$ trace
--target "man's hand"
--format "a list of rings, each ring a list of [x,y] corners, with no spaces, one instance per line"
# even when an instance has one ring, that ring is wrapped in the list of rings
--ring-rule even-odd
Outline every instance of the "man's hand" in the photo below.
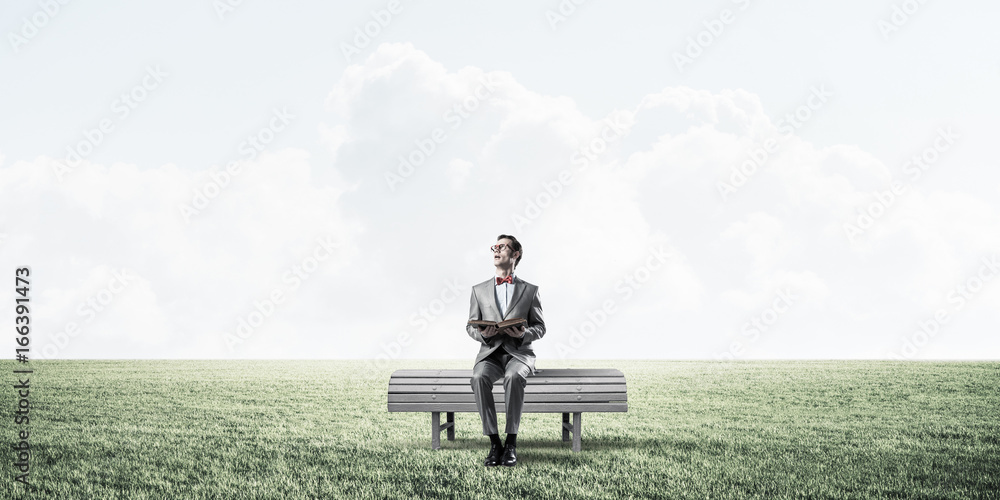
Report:
[[[511,326],[504,328],[503,333],[511,337],[515,338],[519,338],[523,337],[525,330],[525,325],[519,325],[517,326]]]
[[[498,334],[497,327],[493,325],[491,325],[481,329],[481,335],[485,338],[489,338],[494,336]]]

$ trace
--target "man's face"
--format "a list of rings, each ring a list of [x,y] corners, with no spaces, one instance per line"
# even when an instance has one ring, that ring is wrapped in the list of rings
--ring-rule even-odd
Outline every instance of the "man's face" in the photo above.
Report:
[[[494,264],[499,267],[511,267],[519,254],[519,252],[513,252],[510,246],[512,242],[509,238],[502,238],[493,246],[494,250]]]

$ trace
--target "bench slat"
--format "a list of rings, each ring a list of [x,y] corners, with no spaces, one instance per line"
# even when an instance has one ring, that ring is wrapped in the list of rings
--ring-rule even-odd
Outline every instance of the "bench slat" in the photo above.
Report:
[[[529,403],[525,402],[522,409],[522,413],[566,413],[589,412],[627,412],[627,403],[623,402],[605,403]],[[388,412],[479,412],[475,403],[389,403]],[[501,405],[497,405],[496,412],[505,412],[505,408]]]
[[[530,376],[526,379],[529,384],[589,384],[593,383],[612,384],[626,384],[625,377],[562,377],[540,376]],[[426,385],[447,384],[471,384],[471,375],[469,378],[453,377],[437,377],[433,378],[421,377],[395,377],[391,378],[389,383],[392,385],[401,384],[422,384]],[[502,377],[494,383],[502,385],[504,380]]]
[[[615,377],[621,377],[625,375],[618,369],[540,369],[536,368],[536,376],[583,377],[587,376],[602,377],[610,376]],[[424,370],[402,369],[393,371],[391,377],[460,377],[471,378],[472,374],[472,369],[457,370]]]
[[[594,402],[627,401],[627,393],[591,393],[569,394],[525,393],[525,402]],[[387,403],[442,402],[474,403],[474,394],[429,394],[423,393],[421,394],[389,394]],[[504,393],[494,393],[494,401],[497,405],[505,402]]]
[[[622,384],[589,384],[561,385],[534,385],[528,384],[525,388],[525,393],[572,393],[570,394],[589,392],[627,392],[626,385]],[[388,393],[473,393],[471,385],[389,385]],[[494,386],[493,391],[503,391],[503,386]]]

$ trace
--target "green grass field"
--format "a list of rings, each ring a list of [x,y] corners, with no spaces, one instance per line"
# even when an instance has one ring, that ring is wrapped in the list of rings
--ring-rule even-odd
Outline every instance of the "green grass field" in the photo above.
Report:
[[[472,368],[469,361],[403,361],[376,373],[368,363],[344,361],[44,361],[31,363],[31,430],[33,495],[23,495],[13,468],[15,390],[7,383],[0,396],[5,413],[2,498],[830,498],[998,498],[1000,471],[1000,362],[756,361],[741,362],[613,361],[538,362],[540,368],[615,367],[627,374],[629,412],[583,415],[583,452],[575,453],[561,439],[559,414],[524,414],[518,436],[519,465],[486,469],[481,464],[489,448],[476,413],[458,413],[456,440],[430,450],[430,413],[388,413],[386,392],[391,371],[401,368]],[[12,381],[13,361],[0,363]]]

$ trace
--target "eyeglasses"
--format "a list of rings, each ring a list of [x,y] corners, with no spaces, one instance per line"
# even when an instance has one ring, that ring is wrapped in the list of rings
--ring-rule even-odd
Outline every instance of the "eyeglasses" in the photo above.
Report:
[[[494,245],[490,247],[491,251],[495,252],[493,253],[500,252],[506,248],[511,248],[510,245],[504,244],[497,244],[499,245]]]

